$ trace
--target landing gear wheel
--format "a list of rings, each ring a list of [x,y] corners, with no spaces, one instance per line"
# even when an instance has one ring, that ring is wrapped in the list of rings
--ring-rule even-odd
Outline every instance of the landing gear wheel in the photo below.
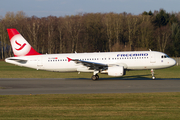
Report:
[[[94,75],[90,78],[94,81],[99,79],[99,76],[97,75]]]
[[[154,75],[152,78],[154,81],[156,79]]]
[[[94,75],[96,76],[96,80],[100,79],[99,78],[99,76],[98,75]]]
[[[94,75],[90,78],[94,81],[97,79],[96,75]]]

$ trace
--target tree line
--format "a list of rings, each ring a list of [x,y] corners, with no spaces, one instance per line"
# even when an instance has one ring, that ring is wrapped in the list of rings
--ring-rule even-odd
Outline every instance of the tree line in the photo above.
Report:
[[[35,16],[29,17],[22,11],[16,12],[18,13],[10,12],[6,13],[6,15],[0,19],[0,59],[5,59],[6,57],[13,56],[13,53],[10,44],[9,38],[6,29],[9,28],[16,28],[33,47],[37,51],[44,54],[46,53],[50,54],[55,53],[92,52],[131,51],[149,50],[165,52],[170,56],[179,57],[180,55],[180,13],[168,13],[162,9],[161,10],[152,12],[151,11],[147,12],[145,11],[139,15],[134,15],[125,13],[81,13],[76,15],[60,17],[52,16],[45,17],[39,18]]]

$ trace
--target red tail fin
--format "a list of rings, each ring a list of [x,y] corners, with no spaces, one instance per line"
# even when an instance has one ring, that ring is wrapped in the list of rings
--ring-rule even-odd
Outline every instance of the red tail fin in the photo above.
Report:
[[[12,48],[13,52],[15,57],[21,56],[36,55],[40,55],[40,53],[36,52],[31,46],[23,37],[16,29],[12,28],[11,29],[7,29],[8,33]]]

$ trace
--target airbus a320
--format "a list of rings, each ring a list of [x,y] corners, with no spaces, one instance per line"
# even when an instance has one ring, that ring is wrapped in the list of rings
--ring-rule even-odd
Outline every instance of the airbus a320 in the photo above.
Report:
[[[31,46],[17,30],[13,28],[9,29],[7,29],[11,44],[14,55],[14,57],[10,57],[5,59],[6,62],[17,65],[32,68],[39,70],[55,71],[60,72],[92,72],[93,74],[91,78],[93,80],[98,80],[99,78],[99,73],[104,73],[109,75],[110,76],[115,76],[117,77],[125,75],[127,70],[143,70],[150,69],[152,74],[152,79],[155,79],[154,73],[154,69],[158,69],[167,68],[175,65],[176,61],[164,53],[155,51],[140,51],[118,52],[109,52],[87,53],[79,53],[57,54],[41,54],[34,50]]]

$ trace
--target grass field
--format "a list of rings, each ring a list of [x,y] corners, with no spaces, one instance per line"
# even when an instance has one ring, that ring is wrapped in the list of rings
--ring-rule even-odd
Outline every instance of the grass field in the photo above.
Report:
[[[10,119],[17,120],[57,120],[70,119],[77,120],[82,119],[95,120],[93,119],[99,120],[103,119],[116,120],[158,120],[176,120],[180,119],[180,93],[146,93],[132,94],[127,94],[68,94],[46,95],[6,95],[0,96],[0,120],[6,120]]]
[[[78,74],[77,72],[69,73],[52,72],[46,71],[37,70],[29,68],[16,66],[11,64],[5,63],[4,61],[0,61],[0,78],[91,78],[92,74],[93,73],[84,73]],[[174,66],[174,67],[163,69],[155,70],[155,74],[156,78],[180,78],[180,66]],[[150,70],[140,70],[138,71],[127,71],[125,76],[122,77],[129,78],[151,78],[151,74]],[[113,78],[105,74],[99,74],[100,76],[100,78]]]
[[[77,120],[81,119],[96,120],[131,120],[176,120],[180,119],[180,92],[175,93],[144,93],[110,94],[65,94],[43,95],[0,95],[0,120],[59,120],[70,119]],[[83,73],[79,75],[76,73],[63,73],[43,71],[39,71],[32,69],[17,66],[13,65],[0,61],[0,78],[90,78],[93,73]],[[159,70],[155,70],[156,78],[180,78],[180,66],[175,66],[170,68]],[[150,70],[146,70],[142,71],[128,71],[124,77],[129,78],[151,78]],[[110,76],[100,74],[100,78],[106,78]],[[0,88],[0,90],[4,88]]]

